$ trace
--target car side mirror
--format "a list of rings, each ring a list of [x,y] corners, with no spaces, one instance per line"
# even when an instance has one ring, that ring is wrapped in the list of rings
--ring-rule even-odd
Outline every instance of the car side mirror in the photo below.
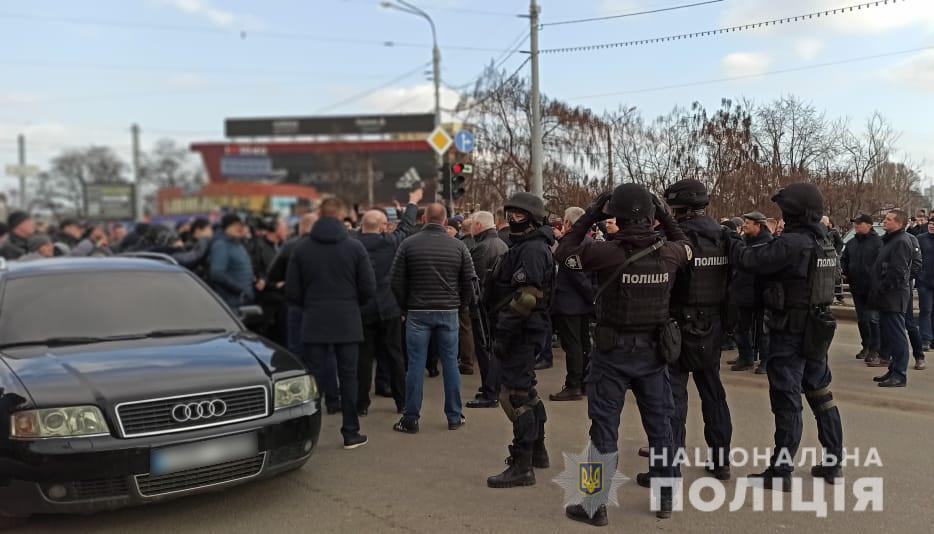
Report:
[[[250,319],[259,317],[263,315],[263,311],[261,307],[256,305],[245,305],[237,308],[238,313],[239,317],[242,321],[247,321]]]

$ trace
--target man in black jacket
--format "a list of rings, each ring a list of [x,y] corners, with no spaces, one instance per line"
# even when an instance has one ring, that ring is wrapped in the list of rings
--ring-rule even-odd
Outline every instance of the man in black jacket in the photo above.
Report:
[[[930,221],[927,226],[927,231],[917,237],[922,256],[922,269],[916,283],[919,300],[919,322],[923,348],[929,350],[934,340],[934,317],[931,312],[934,308],[934,221]]]
[[[406,433],[417,433],[422,401],[424,374],[429,347],[433,340],[442,364],[445,399],[444,410],[450,430],[455,430],[465,423],[460,396],[460,377],[457,360],[458,344],[458,309],[471,303],[473,291],[472,284],[476,276],[469,252],[463,242],[449,236],[445,228],[446,214],[444,205],[435,203],[428,206],[426,213],[426,224],[422,231],[403,242],[396,255],[391,272],[391,289],[399,305],[405,310],[406,318],[405,331],[408,362],[404,414],[393,430]]]
[[[314,213],[307,213],[300,218],[298,228],[298,235],[288,240],[279,250],[272,262],[266,276],[267,284],[281,289],[285,286],[287,270],[292,254],[302,240],[308,236],[319,216]],[[287,303],[287,316],[286,320],[287,340],[287,349],[299,356],[302,352],[301,330],[302,326],[302,307],[291,303]],[[196,231],[193,224],[193,233]]]
[[[490,277],[484,300],[487,308],[494,317],[495,330],[493,352],[499,363],[501,383],[500,405],[512,424],[513,436],[507,468],[503,473],[487,478],[487,485],[496,489],[535,485],[534,467],[547,468],[550,461],[544,444],[546,415],[545,407],[535,388],[535,357],[541,352],[550,328],[548,317],[550,310],[549,300],[554,284],[554,261],[551,248],[554,238],[542,199],[530,193],[520,192],[510,197],[504,205],[509,225],[509,249]]]
[[[854,303],[862,345],[862,349],[855,358],[871,361],[879,358],[880,339],[878,311],[870,307],[868,300],[872,282],[872,269],[882,245],[882,240],[874,230],[872,216],[865,214],[861,214],[853,219],[855,235],[845,246],[841,258],[841,266],[843,274],[846,278]]]
[[[882,239],[883,245],[873,266],[870,305],[880,312],[881,353],[889,358],[887,373],[873,379],[882,387],[904,387],[907,382],[907,367],[909,359],[908,337],[905,320],[905,311],[911,300],[911,266],[914,253],[911,241],[905,231],[908,221],[908,214],[901,210],[892,210],[885,217],[883,223],[886,233]],[[873,367],[882,365],[877,363]]]
[[[322,364],[331,349],[335,352],[340,382],[343,422],[341,429],[345,449],[352,449],[367,443],[366,435],[361,435],[357,410],[357,363],[360,343],[364,341],[360,307],[376,295],[375,275],[364,246],[350,237],[342,221],[346,213],[343,203],[334,197],[321,202],[319,218],[308,239],[301,242],[292,254],[287,272],[285,291],[289,302],[303,307],[303,359],[312,376],[318,381],[322,372]]]
[[[401,311],[391,290],[391,269],[396,252],[402,242],[414,232],[417,204],[422,199],[422,190],[418,189],[409,195],[409,202],[394,232],[387,232],[388,220],[383,210],[370,210],[363,215],[360,233],[355,236],[366,248],[377,279],[377,296],[366,304],[361,310],[364,328],[364,342],[362,346],[358,368],[358,389],[357,410],[360,415],[367,415],[370,403],[369,391],[373,380],[373,366],[376,355],[383,356],[381,364],[389,370],[391,391],[399,413],[404,408],[405,396],[405,364],[402,353],[402,328]]]
[[[470,251],[478,281],[478,288],[486,287],[493,269],[507,251],[509,246],[498,235],[493,214],[487,211],[479,211],[472,214],[473,225],[472,232],[475,245]],[[499,404],[499,394],[500,384],[498,363],[494,356],[488,351],[480,337],[479,318],[478,314],[474,319],[473,329],[475,352],[481,376],[481,387],[475,398],[465,404],[469,408],[496,408]],[[485,307],[477,310],[479,314],[488,312]],[[487,324],[491,326],[495,322],[488,319]],[[486,334],[492,336],[492,331]]]
[[[780,237],[757,247],[748,247],[741,243],[733,249],[733,259],[738,268],[762,276],[765,283],[763,298],[769,310],[770,343],[767,370],[771,408],[775,421],[775,445],[768,469],[751,477],[761,480],[764,488],[791,491],[791,476],[802,433],[802,392],[814,414],[818,428],[818,438],[825,451],[824,462],[812,467],[811,474],[831,484],[842,475],[843,440],[841,419],[831,391],[832,376],[828,364],[828,352],[836,326],[829,309],[834,299],[834,279],[839,260],[824,226],[819,223],[823,210],[823,199],[819,189],[810,183],[794,183],[779,191],[772,199],[781,209],[786,226]]]
[[[762,300],[762,283],[759,277],[743,270],[735,269],[731,283],[730,296],[737,309],[737,322],[735,334],[739,353],[737,360],[731,367],[731,371],[743,371],[753,368],[757,359],[759,363],[755,370],[755,374],[766,374],[768,354],[768,341],[764,306]],[[753,247],[766,244],[774,238],[767,224],[767,219],[762,213],[754,211],[743,215],[744,221],[742,229],[746,246]]]
[[[26,213],[22,211],[13,211],[8,217],[7,222],[9,234],[8,233],[6,241],[0,248],[0,256],[8,260],[14,260],[28,253],[28,238],[35,233],[35,226],[31,217]]]
[[[570,264],[559,263],[551,307],[553,322],[566,357],[566,379],[563,389],[558,393],[549,395],[550,401],[571,401],[583,399],[583,381],[591,349],[590,322],[593,312],[593,304],[596,288],[595,274],[576,269],[575,259],[570,259]],[[570,207],[564,213],[563,228],[569,230],[585,212],[581,207]],[[591,243],[593,239],[586,235],[582,244]]]

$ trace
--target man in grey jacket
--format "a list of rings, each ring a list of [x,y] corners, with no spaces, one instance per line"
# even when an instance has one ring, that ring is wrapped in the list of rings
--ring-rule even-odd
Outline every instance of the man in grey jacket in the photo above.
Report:
[[[427,223],[422,231],[403,242],[399,248],[392,267],[391,288],[399,305],[406,313],[405,337],[408,362],[404,415],[394,427],[396,431],[417,434],[422,400],[423,370],[426,364],[428,349],[434,339],[442,363],[445,398],[445,412],[450,430],[455,430],[465,423],[460,396],[460,377],[457,358],[458,348],[458,309],[471,303],[473,291],[472,286],[476,274],[469,252],[463,242],[449,236],[445,228],[446,214],[444,206],[438,203],[429,205],[426,211]]]

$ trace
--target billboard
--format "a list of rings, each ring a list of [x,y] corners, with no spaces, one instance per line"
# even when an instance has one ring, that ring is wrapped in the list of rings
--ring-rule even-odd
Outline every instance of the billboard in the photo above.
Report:
[[[92,183],[85,186],[86,215],[91,219],[112,220],[134,220],[135,202],[135,185],[127,183],[105,184]]]
[[[265,137],[319,135],[354,135],[427,132],[434,130],[434,114],[390,114],[382,115],[312,117],[278,117],[231,119],[225,119],[225,137]]]

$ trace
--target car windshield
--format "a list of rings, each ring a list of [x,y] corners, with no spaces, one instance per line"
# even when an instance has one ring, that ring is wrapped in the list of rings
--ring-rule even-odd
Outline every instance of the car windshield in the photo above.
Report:
[[[162,336],[185,333],[239,331],[239,325],[208,290],[186,272],[101,271],[96,272],[58,273],[6,280],[0,308],[0,345],[7,345],[55,340],[60,344],[91,342],[98,338],[114,338],[149,335]]]

